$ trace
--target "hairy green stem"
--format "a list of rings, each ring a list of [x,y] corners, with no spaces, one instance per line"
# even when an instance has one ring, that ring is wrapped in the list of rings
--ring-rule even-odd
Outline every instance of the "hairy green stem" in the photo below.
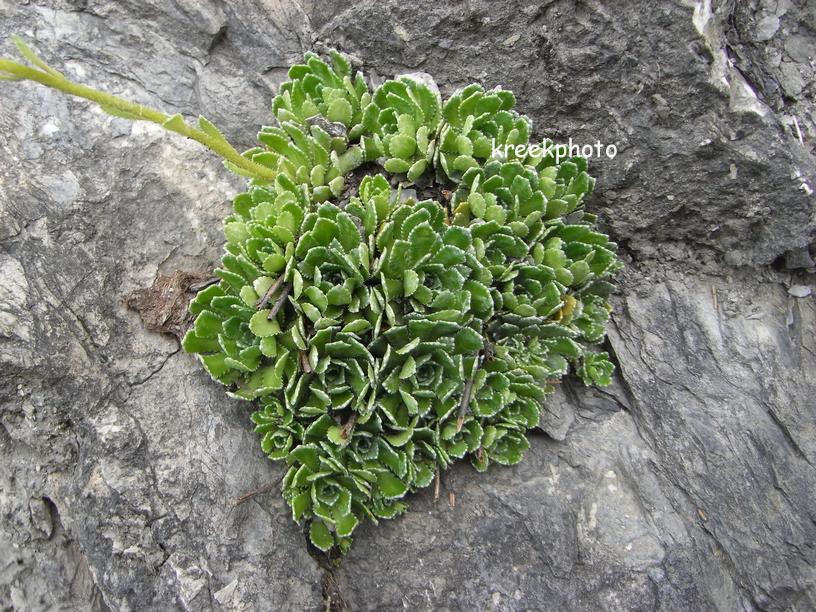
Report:
[[[0,59],[0,80],[29,80],[59,91],[95,102],[108,114],[133,120],[141,120],[153,122],[170,131],[175,132],[199,142],[251,177],[266,180],[274,180],[278,173],[241,155],[224,137],[212,123],[202,117],[199,118],[199,128],[192,127],[178,114],[171,116],[151,108],[95,89],[72,81],[40,59],[19,37],[11,37],[22,56],[34,64],[35,68],[6,59]]]

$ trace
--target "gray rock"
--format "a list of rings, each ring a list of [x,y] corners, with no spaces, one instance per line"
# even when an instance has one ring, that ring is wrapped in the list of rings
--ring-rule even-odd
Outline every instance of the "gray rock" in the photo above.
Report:
[[[0,0],[0,37],[19,32],[70,76],[165,109],[213,119],[238,146],[251,146],[257,126],[270,122],[269,99],[291,63],[309,48],[330,45],[352,53],[374,74],[430,73],[444,94],[475,80],[512,89],[535,124],[535,137],[618,144],[619,156],[593,162],[599,188],[589,205],[607,225],[627,260],[607,348],[620,365],[614,385],[590,390],[567,380],[548,406],[524,463],[479,475],[463,464],[443,474],[440,500],[425,490],[401,519],[362,527],[351,553],[330,574],[307,553],[304,538],[276,492],[282,468],[264,459],[249,420],[251,405],[228,399],[172,338],[146,331],[123,297],[178,269],[206,273],[221,254],[221,220],[241,183],[198,147],[152,127],[107,117],[85,103],[25,84],[0,85],[0,354],[0,608],[81,610],[342,609],[341,598],[351,609],[804,610],[816,608],[816,521],[812,501],[816,483],[815,302],[787,295],[790,277],[765,266],[788,252],[806,252],[814,230],[813,50],[816,15],[806,0],[717,3],[714,14],[686,3],[631,3],[615,11],[596,1],[425,3],[367,0],[346,8],[321,0],[306,3],[42,1],[16,4]],[[804,139],[784,126],[795,116]]]
[[[807,269],[816,267],[816,263],[807,248],[801,248],[789,252],[785,254],[785,268],[792,270],[803,268]]]
[[[775,35],[779,28],[780,24],[779,17],[776,15],[766,15],[760,19],[757,23],[756,40],[759,42],[764,42],[770,40]]]

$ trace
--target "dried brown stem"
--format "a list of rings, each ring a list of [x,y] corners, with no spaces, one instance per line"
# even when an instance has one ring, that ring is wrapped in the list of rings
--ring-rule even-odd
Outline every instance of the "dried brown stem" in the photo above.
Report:
[[[283,288],[280,294],[275,303],[270,311],[268,316],[268,320],[273,320],[277,314],[283,306],[292,288],[291,284],[287,284]]]
[[[476,373],[482,364],[484,356],[484,352],[479,352],[476,357],[476,362],[471,376],[466,382],[463,392],[462,397],[458,411],[456,431],[458,433],[462,428],[465,416],[470,404]]]
[[[236,498],[233,503],[233,506],[238,506],[248,501],[258,495],[268,492],[273,489],[276,485],[280,483],[281,479],[268,482],[256,489],[248,492]]]
[[[218,283],[221,279],[218,277],[214,277],[205,281],[193,284],[188,287],[188,291],[192,293],[196,293],[214,284]]]
[[[471,376],[467,381],[464,388],[462,397],[458,411],[456,430],[457,434],[461,430],[464,422],[465,415],[470,403],[475,376]]]
[[[342,439],[348,439],[352,432],[356,422],[359,413],[353,412],[342,428],[340,435]]]
[[[301,366],[303,370],[306,374],[312,373],[312,368],[307,355],[305,351],[299,351],[299,355]]]
[[[281,274],[258,301],[255,305],[256,309],[262,309],[268,302],[283,282],[284,278],[284,274]]]

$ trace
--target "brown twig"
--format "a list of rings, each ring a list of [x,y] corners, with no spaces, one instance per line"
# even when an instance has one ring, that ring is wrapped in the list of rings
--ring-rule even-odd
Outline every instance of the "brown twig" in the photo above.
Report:
[[[438,464],[435,468],[435,482],[433,500],[434,505],[438,502],[440,495],[440,472]]]
[[[346,439],[350,436],[352,432],[356,422],[358,415],[357,411],[352,413],[352,414],[343,426],[340,434],[341,438]]]
[[[452,191],[442,189],[441,192],[442,198],[444,201],[444,205],[445,217],[444,222],[448,225],[452,224],[453,211],[451,208],[451,200],[453,195]]]
[[[236,498],[233,502],[233,506],[238,506],[248,501],[257,495],[265,493],[269,491],[282,481],[282,477],[277,480],[268,482],[256,489],[248,492]]]
[[[188,292],[196,293],[214,284],[215,284],[221,280],[219,277],[214,277],[199,283],[193,284],[188,287]]]
[[[256,309],[262,309],[268,302],[283,282],[284,278],[284,274],[281,274],[258,301],[255,305]]]
[[[473,385],[474,385],[474,377],[470,377],[467,381],[464,388],[462,397],[458,411],[456,430],[457,433],[460,432],[463,426],[465,415],[470,403]]]
[[[456,504],[456,500],[455,493],[452,491],[449,492],[449,497],[448,502],[451,509],[455,509]]]
[[[302,370],[307,374],[312,373],[312,369],[307,355],[305,351],[300,351],[299,354]]]
[[[286,284],[283,288],[280,294],[272,308],[269,313],[267,320],[273,320],[285,302],[292,288],[291,284]]]
[[[458,411],[456,433],[460,432],[463,425],[466,412],[470,404],[476,373],[481,366],[484,358],[484,354],[481,350],[476,357],[476,362],[471,376],[466,382]]]

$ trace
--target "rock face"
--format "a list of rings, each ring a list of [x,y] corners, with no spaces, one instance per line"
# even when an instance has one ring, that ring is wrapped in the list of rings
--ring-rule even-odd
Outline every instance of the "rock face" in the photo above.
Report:
[[[522,464],[481,475],[462,465],[443,475],[440,500],[430,491],[417,495],[404,518],[361,529],[350,555],[328,574],[310,555],[276,490],[282,469],[264,458],[248,419],[249,405],[228,399],[171,337],[147,331],[124,297],[175,270],[207,274],[221,253],[221,221],[241,184],[205,152],[156,128],[111,118],[78,101],[26,84],[0,84],[0,524],[0,608],[123,610],[343,609],[810,610],[816,607],[816,309],[811,245],[814,231],[816,6],[808,0],[618,2],[587,1],[424,3],[366,0],[341,7],[330,2],[62,1],[0,2],[0,36],[18,33],[72,77],[174,112],[205,114],[239,146],[249,146],[287,67],[309,48],[336,46],[360,59],[368,71],[383,75],[420,70],[433,74],[444,93],[472,81],[512,88],[540,137],[617,145],[619,156],[590,162],[600,185],[589,207],[599,213],[627,259],[608,347],[620,365],[614,386],[596,391],[569,381],[544,411],[543,428]]]

